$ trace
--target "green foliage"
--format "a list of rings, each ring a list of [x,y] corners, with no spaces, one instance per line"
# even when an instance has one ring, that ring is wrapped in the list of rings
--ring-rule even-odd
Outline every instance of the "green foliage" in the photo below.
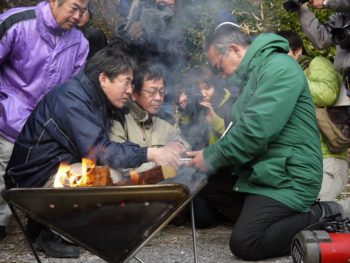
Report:
[[[195,18],[197,22],[185,24],[185,28],[187,32],[188,42],[195,46],[191,48],[191,54],[192,64],[198,64],[205,63],[206,59],[201,48],[205,38],[214,28],[214,19],[218,11],[223,9],[228,10],[234,14],[237,20],[245,31],[250,34],[258,34],[262,32],[273,32],[281,30],[292,30],[297,32],[302,36],[306,50],[312,56],[322,55],[331,59],[334,57],[335,49],[331,48],[326,50],[319,50],[315,49],[310,41],[306,38],[301,29],[299,18],[297,13],[288,13],[283,7],[284,0],[277,0],[273,1],[267,0],[227,0],[222,4],[215,0],[215,5],[210,1],[205,1],[200,5],[189,7],[189,17]],[[322,22],[326,21],[332,13],[330,10],[317,10],[316,13],[318,19]]]

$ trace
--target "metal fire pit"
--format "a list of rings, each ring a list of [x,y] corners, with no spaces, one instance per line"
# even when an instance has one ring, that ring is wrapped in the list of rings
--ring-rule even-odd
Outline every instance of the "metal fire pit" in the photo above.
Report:
[[[205,175],[197,173],[187,167],[175,177],[164,181],[160,184],[152,185],[99,187],[69,188],[18,188],[5,191],[4,196],[22,229],[26,236],[23,226],[15,210],[21,210],[36,221],[48,227],[94,254],[109,262],[125,262],[131,258],[159,231],[181,211],[206,184],[206,179]],[[40,261],[33,248],[36,259]]]

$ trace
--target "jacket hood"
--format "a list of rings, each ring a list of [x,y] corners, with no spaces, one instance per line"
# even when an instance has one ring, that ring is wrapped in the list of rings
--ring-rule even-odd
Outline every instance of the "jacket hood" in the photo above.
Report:
[[[263,33],[256,37],[252,43],[249,47],[236,72],[232,77],[235,82],[237,81],[246,79],[247,74],[251,72],[256,65],[261,65],[262,61],[269,56],[274,52],[287,53],[289,52],[289,45],[288,41],[284,38],[278,35],[271,33]]]
[[[61,29],[52,13],[52,11],[50,7],[49,2],[44,1],[44,2],[39,3],[37,7],[37,15],[39,19],[43,22],[42,26],[44,26],[45,25],[48,29],[49,31],[55,34],[61,34],[65,33],[65,31]]]

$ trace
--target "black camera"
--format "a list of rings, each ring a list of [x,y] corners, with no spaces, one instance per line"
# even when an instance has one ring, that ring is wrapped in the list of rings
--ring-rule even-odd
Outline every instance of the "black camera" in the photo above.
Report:
[[[336,45],[340,45],[342,49],[350,49],[350,24],[349,24],[347,25],[346,25],[341,28],[333,28],[331,31],[333,40]]]
[[[301,5],[309,1],[307,0],[287,0],[283,3],[283,7],[289,12],[294,12],[298,11]]]

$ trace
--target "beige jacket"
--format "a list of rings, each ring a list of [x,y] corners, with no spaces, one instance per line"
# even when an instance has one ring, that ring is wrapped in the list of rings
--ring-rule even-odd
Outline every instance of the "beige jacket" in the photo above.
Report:
[[[185,146],[187,150],[190,150],[190,145],[180,136],[180,130],[169,123],[155,116],[151,116],[134,102],[129,102],[128,105],[129,113],[125,115],[125,122],[123,127],[119,121],[114,121],[110,133],[110,140],[120,142],[130,141],[138,144],[142,147],[161,147],[172,141],[179,141]],[[138,168],[137,171],[141,172],[149,169],[156,165],[152,162],[145,163]]]

